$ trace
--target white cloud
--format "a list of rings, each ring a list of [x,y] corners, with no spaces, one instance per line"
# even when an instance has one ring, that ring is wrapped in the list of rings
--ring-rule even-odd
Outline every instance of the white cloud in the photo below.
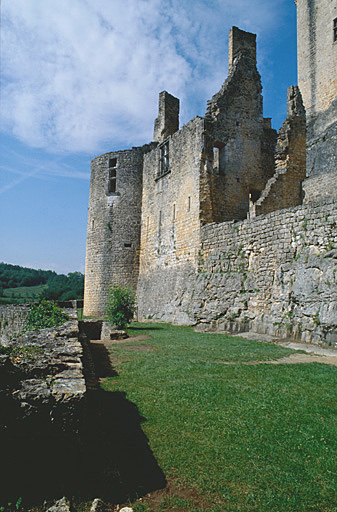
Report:
[[[154,118],[157,114],[157,99],[159,91],[165,89],[182,99],[182,122],[197,114],[203,114],[205,101],[216,92],[226,76],[226,59],[228,31],[233,24],[258,33],[261,38],[279,26],[284,0],[238,0],[234,3],[229,0],[2,0],[2,116],[3,128],[29,146],[42,148],[57,152],[94,152],[111,147],[139,144],[151,139]]]

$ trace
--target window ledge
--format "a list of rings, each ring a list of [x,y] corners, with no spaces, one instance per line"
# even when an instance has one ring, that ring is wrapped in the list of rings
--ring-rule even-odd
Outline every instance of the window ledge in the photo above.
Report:
[[[155,181],[157,181],[171,173],[171,170],[169,170],[164,173],[158,176],[156,176]]]
[[[106,194],[109,198],[110,197],[120,196],[120,192],[106,192]]]

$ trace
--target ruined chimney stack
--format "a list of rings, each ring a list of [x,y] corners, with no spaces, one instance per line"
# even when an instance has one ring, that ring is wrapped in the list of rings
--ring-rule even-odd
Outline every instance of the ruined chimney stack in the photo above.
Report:
[[[298,86],[290,86],[287,90],[287,118],[290,118],[296,116],[301,118],[305,120],[306,118],[306,114],[300,90]]]
[[[154,141],[161,142],[174,133],[179,130],[179,99],[173,96],[165,91],[159,92],[159,112],[158,116],[155,120],[154,127]]]
[[[256,35],[252,33],[241,30],[234,26],[230,29],[229,38],[229,56],[228,60],[229,66],[229,73],[231,73],[235,58],[241,53],[251,58],[256,61]]]

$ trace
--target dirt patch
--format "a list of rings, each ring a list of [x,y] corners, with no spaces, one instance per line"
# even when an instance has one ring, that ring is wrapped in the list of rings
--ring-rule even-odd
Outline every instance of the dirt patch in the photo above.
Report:
[[[215,504],[210,502],[195,489],[186,487],[181,488],[173,478],[168,479],[166,487],[152,492],[146,495],[137,501],[146,504],[147,508],[147,512],[154,512],[159,510],[163,512],[173,510],[177,512],[184,512],[192,509],[190,508],[208,510]]]
[[[126,346],[125,349],[129,351],[138,351],[136,352],[145,351],[153,351],[154,349],[152,346],[144,344],[140,344],[142,345],[134,345]]]
[[[320,363],[332,365],[337,366],[337,356],[322,356],[307,354],[297,353],[299,354],[292,354],[289,356],[275,360],[260,361],[240,362],[215,361],[216,363],[230,365],[239,365],[237,364],[246,365],[274,364],[287,364],[310,363]]]
[[[113,345],[121,345],[132,342],[142,342],[148,340],[150,337],[147,335],[139,335],[134,337],[130,337],[120,340],[99,340],[100,343],[104,343],[108,346]]]

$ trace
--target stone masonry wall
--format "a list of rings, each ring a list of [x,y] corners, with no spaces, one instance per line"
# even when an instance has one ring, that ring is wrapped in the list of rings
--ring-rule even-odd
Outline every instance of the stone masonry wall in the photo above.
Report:
[[[325,173],[324,175],[320,175],[314,176],[305,180],[302,185],[304,196],[303,202],[305,203],[327,201],[331,197],[336,199],[337,191],[337,173],[331,173]]]
[[[27,303],[22,305],[0,305],[0,345],[6,345],[15,334],[20,334],[23,329],[25,325],[26,319],[28,315],[30,307]]]
[[[179,99],[171,95],[166,91],[162,91],[159,95],[159,111],[158,116],[155,120],[154,127],[154,133],[153,140],[158,142],[162,142],[169,136],[179,130]]]
[[[288,87],[288,116],[279,131],[275,154],[275,172],[272,178],[268,180],[266,187],[259,198],[252,206],[250,210],[250,217],[263,214],[269,213],[273,211],[302,204],[302,183],[306,175],[306,126],[305,113],[299,89],[295,86]]]
[[[214,186],[210,188],[210,196],[213,207],[213,220],[217,222],[234,219],[238,220],[246,218],[249,208],[249,194],[259,195],[265,187],[267,180],[273,175],[273,163],[268,151],[273,155],[273,149],[270,145],[273,131],[267,128],[263,115],[261,79],[256,67],[256,36],[233,27],[230,34],[230,73],[219,92],[215,94],[209,102],[205,119],[209,124],[207,132],[208,136],[206,147],[206,166],[214,169]]]
[[[336,74],[337,62],[336,43],[333,39],[333,22],[337,15],[337,6],[335,2],[330,0],[296,0],[297,8],[297,30],[298,52],[298,82],[302,94],[305,107],[309,118],[319,112],[327,110],[336,96],[337,86],[337,78]]]
[[[331,171],[337,172],[337,156],[336,152],[337,136],[337,125],[336,121],[337,113],[337,41],[334,41],[333,24],[337,16],[337,2],[329,0],[296,0],[297,8],[298,69],[298,81],[307,113],[307,177]]]
[[[169,155],[169,171],[158,178],[158,170],[160,163],[160,147],[144,156],[144,164],[140,268],[140,274],[138,286],[138,299],[139,314],[143,317],[147,316],[148,301],[156,301],[159,297],[155,290],[167,280],[167,273],[170,268],[172,275],[180,275],[181,269],[197,267],[198,253],[200,242],[199,202],[200,186],[201,159],[203,147],[204,120],[197,117],[191,121],[180,130],[167,139]]]
[[[2,476],[1,499],[5,500],[18,495],[18,491],[32,497],[43,494],[45,498],[58,486],[57,482],[62,478],[66,482],[73,477],[72,467],[76,464],[80,446],[79,434],[83,427],[86,409],[86,388],[82,360],[83,354],[81,344],[78,339],[78,326],[75,310],[65,310],[72,317],[60,327],[28,332],[22,335],[14,336],[0,354],[0,429],[1,463],[4,470]],[[22,327],[23,306],[14,306],[11,313],[18,312],[18,324],[12,323],[13,328]],[[57,493],[63,492],[57,487]]]
[[[154,146],[147,145],[142,147],[129,150],[110,153],[99,156],[92,161],[89,204],[86,255],[84,310],[84,315],[103,315],[107,298],[107,289],[111,283],[135,288],[138,279],[142,186],[143,154]],[[109,174],[112,169],[114,184],[109,190]],[[116,166],[111,168],[110,164]]]
[[[148,316],[197,326],[201,329],[215,329],[233,332],[251,331],[316,343],[337,344],[337,224],[336,201],[321,204],[300,206],[258,217],[252,221],[232,222],[205,225],[201,229],[201,246],[199,254],[199,267],[197,272],[188,268],[173,280],[169,269],[156,292],[157,301],[142,299],[145,303],[142,307]],[[153,274],[154,281],[158,283],[158,274]]]

